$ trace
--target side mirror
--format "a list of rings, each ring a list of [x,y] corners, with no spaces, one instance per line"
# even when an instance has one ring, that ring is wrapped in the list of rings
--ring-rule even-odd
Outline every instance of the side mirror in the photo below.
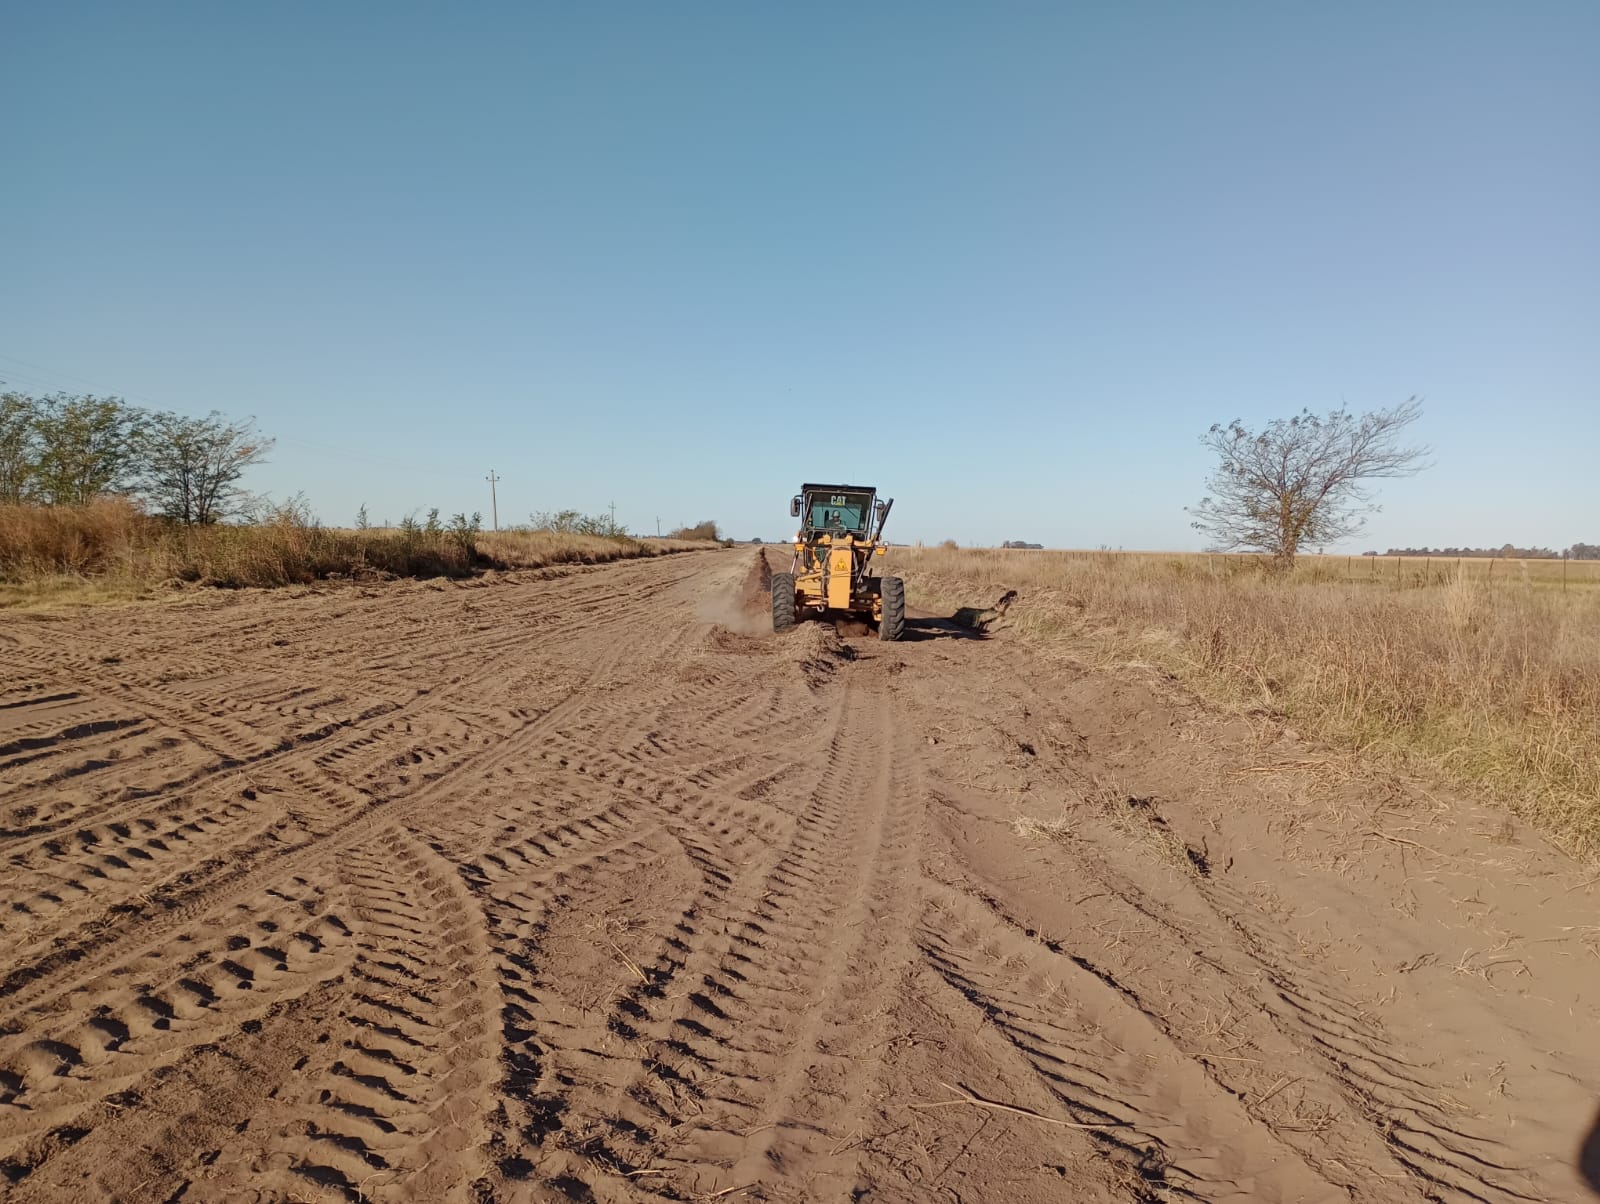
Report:
[[[881,525],[886,515],[888,507],[888,503],[882,500],[878,500],[875,504],[875,510],[878,523]]]
[[[791,501],[791,517],[799,517],[801,513],[802,497],[796,494]]]

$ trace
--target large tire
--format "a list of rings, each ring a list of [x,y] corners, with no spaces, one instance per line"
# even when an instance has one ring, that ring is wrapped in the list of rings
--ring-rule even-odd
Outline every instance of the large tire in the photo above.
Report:
[[[783,632],[793,627],[796,622],[795,579],[791,573],[774,573],[771,578],[771,590],[772,624],[774,632]]]
[[[903,579],[897,577],[882,577],[881,582],[882,611],[879,628],[880,640],[897,641],[903,637],[905,629],[905,595]]]

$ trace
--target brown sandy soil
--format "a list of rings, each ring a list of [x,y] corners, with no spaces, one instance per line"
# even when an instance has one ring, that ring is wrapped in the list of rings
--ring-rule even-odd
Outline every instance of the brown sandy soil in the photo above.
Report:
[[[1344,765],[1262,721],[1216,716],[1149,673],[1102,674],[923,620],[896,646],[809,625],[775,639],[741,608],[750,554],[714,552],[498,581],[256,593],[0,620],[0,986],[0,1196],[8,1200],[819,1201],[1534,1201],[1586,1199],[1576,1164],[1600,1096],[1600,880],[1501,815]]]

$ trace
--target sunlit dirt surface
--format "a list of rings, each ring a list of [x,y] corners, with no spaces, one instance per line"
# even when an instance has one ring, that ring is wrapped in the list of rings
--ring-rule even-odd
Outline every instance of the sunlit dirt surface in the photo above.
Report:
[[[780,638],[763,631],[751,553],[733,550],[478,582],[200,595],[176,602],[0,618],[0,1197],[8,1200],[825,1201],[1530,1201],[1584,1199],[1576,1162],[1600,1100],[1600,881],[1503,816],[1300,746],[1269,717],[1219,717],[1147,670],[1095,671],[922,617],[897,645],[811,623]]]

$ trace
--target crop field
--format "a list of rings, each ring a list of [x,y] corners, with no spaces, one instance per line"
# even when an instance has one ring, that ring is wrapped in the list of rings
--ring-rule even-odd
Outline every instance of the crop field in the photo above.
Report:
[[[545,567],[411,577],[339,568],[289,589],[170,589],[157,600],[0,611],[0,1200],[13,1201],[907,1202],[1515,1202],[1583,1199],[1576,1159],[1600,1100],[1600,896],[1593,808],[1598,590],[1455,577],[1433,584],[1271,579],[1198,560],[896,548],[916,608],[898,644],[813,623],[773,636],[762,551],[714,548],[614,560],[513,534],[478,551]],[[1020,601],[986,634],[939,617],[1010,588]]]

